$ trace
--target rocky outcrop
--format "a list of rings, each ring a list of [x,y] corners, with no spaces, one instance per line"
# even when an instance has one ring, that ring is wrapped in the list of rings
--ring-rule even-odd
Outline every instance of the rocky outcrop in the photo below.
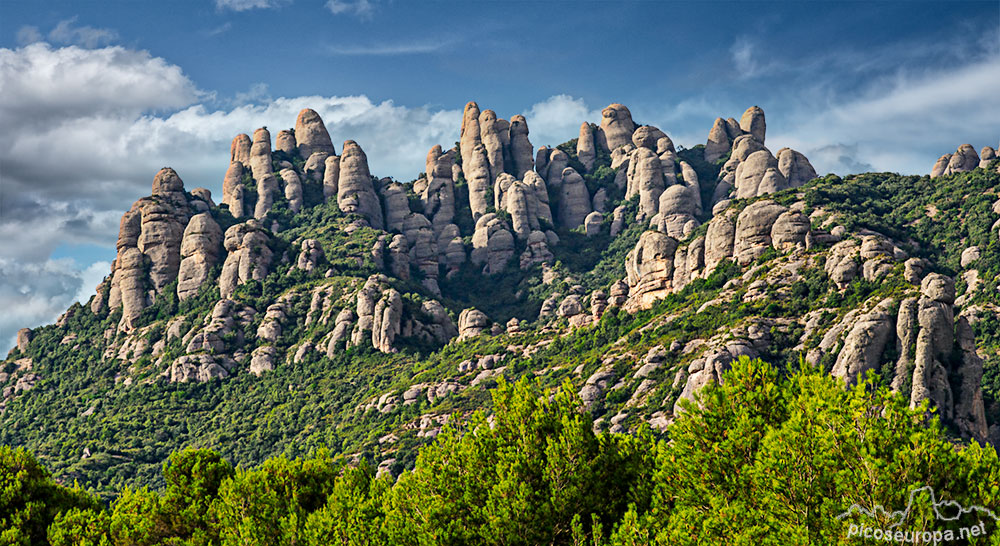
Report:
[[[478,221],[481,216],[486,213],[488,206],[487,194],[492,185],[490,170],[485,148],[482,144],[477,144],[467,155],[463,153],[463,173],[468,185],[470,208],[472,213],[473,221]]]
[[[562,173],[562,183],[560,189],[559,214],[557,218],[560,225],[566,229],[573,229],[583,224],[587,216],[592,210],[590,196],[586,184],[581,175],[571,167],[566,167]]]
[[[632,119],[629,109],[623,105],[615,103],[603,109],[601,123],[597,133],[597,142],[604,150],[609,152],[623,145],[630,143],[632,134],[635,130],[636,126]]]
[[[975,149],[969,144],[962,144],[955,153],[951,155],[947,168],[944,174],[952,174],[962,172],[970,171],[978,167],[980,162],[979,156]]]
[[[635,248],[627,254],[625,266],[629,291],[629,295],[626,309],[642,309],[650,307],[655,301],[664,297],[672,291],[672,284],[674,257],[678,244],[677,240],[657,231],[646,231],[641,236]]]
[[[275,150],[283,152],[290,156],[295,155],[297,146],[294,133],[290,130],[280,130],[276,137],[275,144]]]
[[[232,161],[227,171],[223,183],[223,194],[222,203],[228,206],[228,208],[233,217],[238,219],[243,217],[246,213],[244,206],[243,175],[244,171],[243,164],[238,161]]]
[[[302,173],[305,177],[306,181],[323,182],[325,177],[326,160],[331,156],[327,152],[317,151],[312,154],[307,158],[305,163],[302,168]]]
[[[284,183],[284,196],[288,200],[289,208],[294,214],[300,212],[304,204],[303,197],[303,190],[301,181],[298,175],[293,169],[285,168],[280,171],[280,175]]]
[[[258,377],[269,371],[273,370],[277,361],[277,350],[272,346],[260,346],[252,352],[249,368],[249,372]]]
[[[231,155],[230,162],[239,162],[245,166],[249,165],[251,153],[252,142],[249,136],[245,134],[240,134],[233,138],[231,145]]]
[[[643,147],[647,148],[653,151],[657,151],[659,141],[664,138],[668,139],[664,143],[664,152],[668,148],[672,149],[673,145],[665,133],[656,127],[647,125],[641,126],[635,129],[631,136],[631,142],[636,148]]]
[[[540,231],[532,231],[529,235],[526,242],[526,247],[519,258],[519,266],[521,270],[526,270],[537,264],[541,264],[550,263],[554,260],[554,256],[549,248],[546,235]]]
[[[529,131],[527,123],[523,115],[516,115],[511,117],[509,133],[510,147],[510,153],[512,164],[509,170],[517,179],[522,179],[526,173],[533,170],[534,166],[533,147],[528,137]]]
[[[26,352],[33,337],[33,332],[28,328],[20,328],[16,335],[16,347],[20,353]]]
[[[324,199],[327,203],[332,199],[337,199],[339,186],[340,164],[340,157],[332,155],[326,158],[324,162],[325,164],[323,182],[323,191]]]
[[[658,213],[659,207],[659,198],[665,187],[665,182],[660,159],[653,150],[643,147],[635,149],[630,156],[629,161],[625,199],[629,199],[639,194],[639,208],[635,219],[640,222],[647,221]]]
[[[182,301],[196,295],[200,287],[208,278],[212,270],[218,262],[222,244],[222,230],[209,213],[205,212],[192,217],[184,231],[181,244],[181,262],[179,268],[177,288],[177,297]]]
[[[314,152],[323,152],[331,156],[335,154],[331,138],[319,114],[311,109],[307,108],[299,111],[295,125],[295,138],[297,142],[299,155],[302,159],[308,159]]]
[[[883,300],[871,310],[859,316],[853,324],[844,340],[831,374],[844,380],[848,385],[852,385],[863,379],[867,371],[878,369],[883,354],[895,332],[895,300],[891,297]]]
[[[277,179],[273,173],[269,172],[262,174],[260,178],[255,177],[257,182],[257,199],[254,210],[254,218],[258,220],[263,219],[271,209],[275,200],[278,196],[280,189],[280,185]]]
[[[324,258],[324,251],[319,241],[312,239],[306,239],[302,241],[300,252],[296,261],[296,268],[300,269],[308,273],[313,271],[320,265]]]
[[[589,238],[599,234],[604,217],[600,212],[594,211],[587,215],[584,221],[585,233]]]
[[[787,187],[792,188],[799,187],[818,176],[815,170],[807,158],[802,154],[789,148],[782,148],[777,155],[778,170],[787,181]]]
[[[770,152],[764,149],[752,153],[739,163],[735,172],[735,178],[736,198],[740,199],[751,198],[779,191],[788,187],[788,183],[784,176],[778,169],[778,160],[772,156]]]
[[[977,352],[975,336],[968,317],[963,315],[957,318],[955,330],[956,340],[961,359],[956,376],[955,408],[953,414],[953,421],[963,436],[983,441],[987,438],[987,420],[985,416],[982,388],[983,363]]]
[[[229,253],[225,260],[219,281],[220,293],[223,298],[229,298],[237,286],[251,280],[262,281],[268,273],[271,264],[272,252],[268,246],[269,237],[257,220],[249,220],[243,223],[232,226],[226,230],[224,240],[225,250]]]
[[[489,329],[490,320],[486,314],[474,308],[467,308],[462,311],[459,317],[458,328],[458,339],[463,340],[480,335]]]
[[[727,128],[726,121],[717,117],[709,133],[704,152],[704,158],[706,162],[713,163],[718,160],[730,151],[731,147],[731,143]]]
[[[394,289],[389,289],[383,293],[374,309],[372,332],[372,347],[384,353],[396,352],[393,344],[400,331],[400,322],[402,317],[403,307],[402,297],[399,292]]]
[[[940,415],[945,419],[951,419],[954,399],[948,376],[948,358],[954,345],[954,317],[952,307],[955,296],[954,282],[950,278],[932,272],[923,279],[920,290],[921,296],[917,303],[917,323],[920,329],[917,335],[911,391],[911,407],[915,407],[925,400],[937,407]]]
[[[936,178],[945,174],[946,174],[952,154],[945,154],[938,159],[932,169],[930,173],[930,178]]]
[[[756,140],[763,144],[765,141],[766,125],[764,111],[756,105],[747,109],[743,114],[740,120],[740,128],[744,133],[748,133],[753,136]]]
[[[219,356],[207,354],[196,354],[194,355],[183,355],[172,362],[166,374],[170,382],[202,382],[229,377],[230,371],[235,365],[231,358],[224,355]]]
[[[264,176],[273,173],[273,169],[271,159],[271,149],[270,134],[266,128],[261,128],[254,131],[253,142],[250,151],[249,164],[253,178],[259,182]],[[242,162],[246,166],[246,162]]]
[[[440,145],[435,145],[427,155],[426,165],[427,187],[419,194],[423,205],[423,214],[430,220],[435,232],[439,234],[443,228],[453,222],[456,208],[454,183],[452,173],[455,162],[455,149],[443,153]]]
[[[346,213],[358,214],[364,218],[370,226],[376,229],[382,229],[384,224],[381,205],[374,189],[366,155],[360,146],[351,139],[344,143],[343,151],[340,157],[337,200],[340,210]]]
[[[479,117],[480,139],[485,150],[490,172],[490,182],[492,183],[500,174],[504,172],[504,164],[503,141],[501,136],[500,123],[503,120],[498,120],[495,111],[487,109],[482,112]]]
[[[504,270],[507,263],[513,255],[515,249],[513,236],[508,225],[494,213],[489,213],[479,218],[476,224],[475,231],[472,238],[473,249],[470,255],[470,261],[476,265],[483,265],[483,274],[492,275]]]
[[[995,149],[989,146],[984,146],[979,153],[980,157],[979,168],[986,169],[993,160],[997,158],[997,153]]]
[[[734,249],[733,256],[739,264],[746,265],[760,257],[772,243],[771,234],[774,223],[788,209],[770,200],[762,200],[747,206],[738,216],[735,227]]]
[[[397,182],[393,182],[384,187],[381,192],[382,198],[384,205],[384,214],[385,230],[392,232],[399,232],[403,230],[403,224],[406,217],[410,214],[409,203],[406,190],[404,186]]]
[[[801,212],[793,211],[786,211],[777,217],[771,229],[771,243],[776,249],[786,252],[791,251],[797,248],[805,249],[807,237],[810,231],[811,223],[809,218]]]
[[[587,173],[593,172],[594,167],[596,160],[596,153],[594,137],[594,128],[589,122],[583,122],[580,128],[579,137],[577,143],[577,156],[579,160],[583,165]]]
[[[555,149],[550,153],[545,170],[546,173],[544,178],[548,188],[552,191],[559,191],[563,181],[563,174],[565,170],[569,165],[569,156],[561,150]]]

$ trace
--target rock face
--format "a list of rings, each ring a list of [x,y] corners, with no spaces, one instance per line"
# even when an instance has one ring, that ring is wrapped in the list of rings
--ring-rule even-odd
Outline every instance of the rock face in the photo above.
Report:
[[[592,210],[589,192],[581,175],[571,167],[566,167],[562,173],[562,182],[560,190],[559,214],[557,218],[560,225],[567,229],[572,229],[583,224],[587,216]]]
[[[678,245],[677,240],[657,231],[646,231],[641,236],[635,248],[627,254],[625,267],[629,289],[629,298],[625,308],[648,308],[658,299],[665,297],[672,289],[674,255]]]
[[[245,134],[240,134],[233,138],[231,146],[231,162],[239,162],[244,165],[249,165],[252,142],[249,136]]]
[[[301,181],[298,175],[293,169],[285,168],[280,171],[280,175],[284,183],[284,194],[289,204],[289,209],[294,213],[300,212],[303,206],[303,190]]]
[[[645,221],[657,214],[659,207],[659,198],[665,187],[665,181],[660,158],[650,149],[643,147],[634,150],[630,156],[629,161],[625,198],[629,199],[635,195],[639,195],[639,209],[635,218],[640,222]]]
[[[259,220],[265,217],[271,209],[276,198],[280,190],[279,182],[273,173],[268,172],[255,179],[257,180],[257,199],[254,210],[254,218]]]
[[[473,249],[470,255],[470,261],[474,264],[483,266],[483,273],[489,275],[495,274],[504,270],[508,261],[513,257],[515,248],[513,236],[508,225],[494,213],[490,213],[478,218],[472,240]]]
[[[593,172],[594,167],[596,160],[596,154],[594,136],[594,129],[589,122],[582,122],[577,143],[577,157],[584,166],[587,173]]]
[[[270,134],[266,128],[261,128],[254,131],[253,142],[250,151],[249,164],[254,179],[259,182],[264,176],[273,172],[271,157],[271,151]],[[248,164],[244,161],[244,165]]]
[[[295,153],[297,147],[294,133],[290,130],[282,130],[277,134],[275,144],[275,149],[291,156]]]
[[[399,292],[394,289],[390,289],[383,293],[375,307],[373,315],[372,338],[372,347],[384,353],[396,352],[392,344],[400,331],[400,321],[402,317],[403,305],[402,298]]]
[[[597,133],[597,142],[604,150],[609,152],[621,146],[631,143],[632,134],[636,128],[629,109],[623,105],[615,103],[603,109],[601,123]]]
[[[952,154],[945,154],[939,158],[935,164],[932,168],[930,175],[931,178],[935,178],[944,175],[948,169],[948,167]]]
[[[426,164],[427,187],[419,194],[423,205],[423,214],[430,220],[435,232],[439,234],[443,228],[453,222],[455,214],[455,192],[452,174],[455,163],[455,150],[443,152],[438,144],[432,148],[428,154]]]
[[[337,200],[339,207],[343,212],[357,214],[363,217],[372,228],[383,229],[383,221],[382,208],[374,189],[366,155],[360,146],[351,139],[344,143],[343,152],[340,157]]]
[[[951,155],[947,168],[944,174],[951,174],[959,172],[964,172],[972,170],[978,167],[980,162],[980,158],[974,148],[969,144],[962,144],[955,153]]]
[[[986,146],[981,149],[980,154],[980,160],[979,167],[984,169],[988,168],[990,162],[998,157],[995,149],[989,146]]]
[[[486,211],[489,204],[487,200],[487,194],[492,184],[490,169],[485,147],[481,144],[477,144],[467,155],[463,153],[463,173],[468,185],[470,208],[474,222],[478,220]],[[478,127],[478,122],[474,127]]]
[[[18,330],[16,337],[16,346],[19,352],[23,353],[27,350],[30,343],[33,337],[33,334],[31,330],[27,328],[22,328]]]
[[[853,325],[844,340],[843,347],[838,354],[836,362],[831,372],[834,376],[842,378],[851,386],[862,379],[868,370],[877,370],[882,355],[895,331],[895,299],[887,298],[879,303],[875,308],[859,317]]]
[[[497,176],[504,172],[504,161],[502,132],[500,128],[500,122],[502,121],[497,119],[496,113],[492,110],[487,109],[482,112],[479,117],[480,139],[485,150],[490,172],[490,183],[496,180]]]
[[[799,187],[816,177],[815,169],[804,155],[796,151],[789,148],[782,148],[777,155],[778,169],[787,181],[789,187]]]
[[[526,173],[533,170],[534,166],[533,147],[528,137],[529,133],[528,125],[523,115],[516,115],[511,117],[509,133],[510,147],[510,154],[512,163],[510,171],[516,178],[522,179]]]
[[[330,136],[319,114],[311,109],[307,108],[299,111],[295,125],[295,137],[297,141],[300,158],[307,159],[315,152],[323,152],[332,156],[335,152]]]
[[[459,317],[458,328],[458,339],[462,340],[477,336],[488,330],[490,321],[486,314],[474,308],[467,308],[462,311]]]
[[[740,129],[745,133],[749,133],[758,141],[763,144],[765,141],[766,125],[764,111],[756,105],[747,109],[743,114],[740,120]]]
[[[709,133],[704,152],[704,158],[706,162],[712,163],[718,160],[731,150],[731,142],[727,130],[726,121],[717,117]]]
[[[238,219],[243,217],[246,213],[244,206],[243,184],[242,182],[244,170],[242,162],[237,161],[232,161],[227,171],[223,183],[223,194],[222,203],[228,206],[229,210],[233,217]]]
[[[327,152],[319,151],[309,156],[302,168],[302,174],[306,177],[306,181],[323,182],[325,177],[325,167],[327,158],[331,156]]]
[[[746,207],[738,216],[735,227],[735,239],[733,255],[736,261],[742,265],[746,265],[760,257],[772,242],[771,237],[772,228],[778,217],[786,211],[785,207],[781,206],[770,200],[762,200],[754,203]]]
[[[736,198],[741,199],[750,198],[787,188],[787,181],[778,169],[778,162],[768,150],[764,149],[753,152],[740,162],[735,171],[735,178]]]
[[[323,189],[324,201],[328,202],[331,199],[337,199],[339,186],[340,164],[340,157],[331,155],[326,158],[324,162],[325,164],[323,182]]]
[[[401,183],[394,182],[382,188],[382,198],[384,205],[384,215],[385,229],[388,231],[402,231],[405,218],[410,214],[409,204],[405,188]]]
[[[311,272],[316,269],[324,258],[324,252],[320,243],[314,239],[306,239],[302,241],[301,250],[296,261],[296,267],[307,272]]]
[[[272,252],[268,246],[269,238],[257,220],[249,220],[243,223],[232,226],[226,230],[224,240],[225,250],[229,253],[225,260],[219,281],[220,293],[223,298],[229,298],[237,286],[249,280],[263,280],[269,272],[272,256]]]
[[[177,290],[178,299],[182,301],[196,295],[201,285],[207,280],[212,269],[218,263],[222,241],[222,230],[209,213],[205,212],[193,216],[184,231],[180,250],[182,259],[179,268]]]

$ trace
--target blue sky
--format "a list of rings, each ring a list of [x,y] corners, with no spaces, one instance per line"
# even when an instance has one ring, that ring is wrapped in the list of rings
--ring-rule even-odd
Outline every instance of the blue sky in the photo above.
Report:
[[[360,0],[207,0],[199,2],[52,2],[0,0],[0,205],[0,304],[9,311],[0,320],[0,350],[5,351],[17,328],[50,322],[75,299],[87,299],[113,259],[118,219],[134,200],[148,193],[153,174],[165,164],[175,167],[189,188],[205,185],[219,197],[231,136],[266,124],[273,130],[292,126],[298,108],[309,106],[321,112],[336,143],[354,138],[367,150],[374,174],[409,180],[422,170],[425,151],[436,142],[447,146],[457,139],[462,106],[471,99],[505,117],[525,113],[535,146],[573,139],[581,121],[599,121],[600,108],[614,101],[627,104],[638,122],[657,125],[683,146],[702,143],[715,117],[737,117],[755,103],[767,112],[769,148],[789,146],[806,153],[820,172],[850,173],[870,170],[927,173],[937,157],[965,143],[996,146],[1000,137],[1000,2],[983,2],[436,2]]]

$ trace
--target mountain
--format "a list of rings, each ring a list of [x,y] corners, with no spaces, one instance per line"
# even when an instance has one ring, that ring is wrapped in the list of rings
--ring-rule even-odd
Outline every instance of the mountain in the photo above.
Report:
[[[871,373],[915,408],[927,403],[956,439],[1000,442],[1000,290],[1000,162],[988,146],[978,155],[969,144],[938,161],[930,177],[884,173],[818,177],[805,155],[785,147],[774,154],[765,145],[765,112],[752,106],[739,119],[715,119],[705,145],[677,148],[663,130],[634,122],[627,106],[608,105],[599,125],[582,122],[579,139],[535,150],[523,116],[505,120],[471,102],[464,108],[460,143],[430,149],[423,172],[409,183],[373,176],[361,144],[347,139],[338,153],[321,118],[308,108],[272,141],[267,127],[234,138],[220,204],[203,188],[186,189],[179,172],[165,166],[153,179],[151,196],[140,198],[121,218],[117,258],[88,305],[73,305],[55,324],[21,332],[0,373],[0,443],[28,448],[64,482],[76,480],[110,497],[126,485],[164,485],[160,469],[171,453],[192,446],[213,449],[237,465],[254,465],[276,455],[300,456],[322,447],[395,475],[413,466],[419,448],[437,436],[448,421],[491,406],[490,391],[505,380],[533,377],[543,386],[571,385],[601,432],[636,432],[645,425],[662,432],[706,384],[718,383],[738,357],[765,358],[786,374],[814,364],[851,386]]]

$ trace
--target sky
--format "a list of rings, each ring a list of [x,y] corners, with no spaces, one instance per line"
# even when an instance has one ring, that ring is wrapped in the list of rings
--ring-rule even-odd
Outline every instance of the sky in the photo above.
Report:
[[[436,143],[448,147],[458,139],[462,109],[469,99],[507,119],[521,112],[527,119],[533,145],[554,145],[576,137],[581,121],[600,122],[600,110],[612,101],[628,105],[636,122],[658,126],[684,147],[704,143],[715,117],[738,117],[748,106],[760,105],[767,113],[767,145],[773,150],[788,146],[807,154],[819,173],[884,171],[926,175],[937,158],[964,143],[997,146],[1000,129],[1000,2],[686,2],[327,0],[80,1],[0,0],[0,309],[0,351],[7,352],[18,328],[50,323],[74,301],[86,302],[111,267],[120,217],[136,199],[149,194],[153,176],[162,166],[174,166],[188,189],[207,186],[219,200],[232,136],[267,125],[273,133],[292,126],[300,108],[314,107],[324,119],[338,151],[347,138],[361,143],[375,175],[410,181],[422,170],[427,150]]]

